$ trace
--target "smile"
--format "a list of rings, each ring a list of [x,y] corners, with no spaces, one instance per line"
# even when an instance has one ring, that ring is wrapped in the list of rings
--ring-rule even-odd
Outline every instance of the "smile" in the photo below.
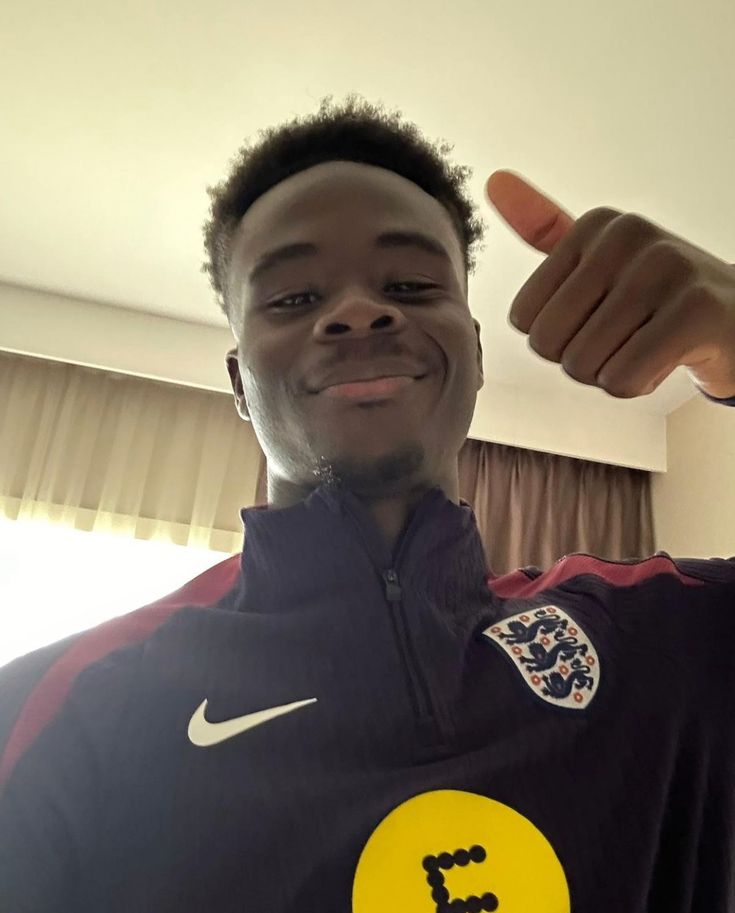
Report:
[[[414,377],[404,376],[380,377],[372,380],[338,384],[324,388],[321,392],[322,395],[332,398],[356,402],[384,400],[393,398],[402,392],[415,382]]]

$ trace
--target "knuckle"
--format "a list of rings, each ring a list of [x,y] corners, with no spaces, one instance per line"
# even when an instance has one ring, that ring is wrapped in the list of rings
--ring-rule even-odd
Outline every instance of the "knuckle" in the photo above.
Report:
[[[625,225],[628,230],[643,235],[655,234],[659,229],[649,220],[639,213],[633,212],[625,212],[620,216],[620,220],[621,225]]]
[[[682,320],[688,317],[702,321],[705,308],[710,314],[721,314],[727,320],[729,309],[729,305],[714,294],[711,286],[703,282],[692,281],[688,284],[676,303],[671,306],[678,306],[679,313]]]
[[[608,231],[621,245],[621,249],[630,250],[631,243],[637,246],[648,242],[647,247],[654,246],[660,238],[660,229],[640,214],[633,212],[621,213],[610,225]]]
[[[690,256],[674,239],[662,238],[655,241],[647,247],[644,253],[647,266],[658,269],[665,270],[667,274],[674,274],[679,278],[686,278],[692,276],[695,271],[695,266]]]
[[[577,220],[578,224],[584,224],[591,223],[592,225],[605,224],[621,216],[621,212],[613,208],[605,206],[599,206],[588,211]]]

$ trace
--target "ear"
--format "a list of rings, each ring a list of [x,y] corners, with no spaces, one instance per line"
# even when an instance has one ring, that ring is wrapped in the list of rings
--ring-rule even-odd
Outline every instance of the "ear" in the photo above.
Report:
[[[479,378],[479,383],[477,389],[479,391],[483,387],[484,383],[483,354],[480,336],[481,332],[481,324],[473,317],[473,322],[477,336],[477,366]]]
[[[234,395],[235,403],[237,411],[241,418],[246,421],[250,421],[250,418],[243,388],[237,353],[237,345],[226,353],[225,361]]]

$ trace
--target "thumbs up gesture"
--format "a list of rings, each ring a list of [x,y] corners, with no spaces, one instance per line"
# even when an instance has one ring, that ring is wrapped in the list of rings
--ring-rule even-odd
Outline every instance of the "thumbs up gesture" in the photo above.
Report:
[[[577,219],[514,172],[499,169],[490,176],[485,187],[487,199],[516,234],[529,245],[548,255],[519,290],[508,313],[511,324],[529,337],[529,346],[545,360],[560,363],[566,374],[584,384],[599,387],[618,399],[651,394],[680,364],[686,367],[694,383],[710,396],[721,399],[735,397],[735,267],[638,215],[603,206],[590,210]]]

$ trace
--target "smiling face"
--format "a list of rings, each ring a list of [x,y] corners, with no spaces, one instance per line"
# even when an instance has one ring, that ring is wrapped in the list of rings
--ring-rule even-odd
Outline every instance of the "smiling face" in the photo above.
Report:
[[[269,475],[306,492],[324,482],[341,485],[374,498],[434,486],[456,488],[457,454],[465,439],[483,380],[479,325],[469,312],[461,247],[449,215],[440,203],[412,182],[386,169],[338,160],[321,164],[287,178],[259,198],[244,216],[235,235],[230,276],[231,325],[238,344],[225,358],[240,416],[249,417],[268,462]],[[410,379],[371,388],[370,395],[355,398],[334,383],[380,376],[401,375]],[[428,238],[434,251],[403,241],[376,245],[376,238],[387,233],[419,233]],[[263,256],[285,245],[312,244],[318,251],[267,263]]]

